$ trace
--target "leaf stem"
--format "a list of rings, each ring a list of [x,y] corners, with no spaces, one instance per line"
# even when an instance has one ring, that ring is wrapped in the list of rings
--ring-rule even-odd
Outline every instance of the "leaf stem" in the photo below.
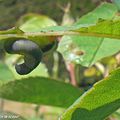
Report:
[[[99,33],[90,33],[79,31],[56,31],[58,32],[54,31],[56,32],[28,32],[24,33],[17,35],[19,34],[4,34],[0,35],[0,39],[2,39],[2,40],[6,38],[17,37],[19,38],[20,37],[26,38],[31,37],[35,37],[50,36],[57,37],[65,35],[74,35],[85,36],[98,37],[109,38],[120,39],[120,35],[114,35],[102,33],[103,34]]]

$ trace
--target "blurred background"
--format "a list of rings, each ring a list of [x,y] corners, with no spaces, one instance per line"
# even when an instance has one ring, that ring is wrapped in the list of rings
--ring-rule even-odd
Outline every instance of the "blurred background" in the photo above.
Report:
[[[41,15],[45,15],[53,19],[59,25],[70,25],[74,23],[76,21],[83,15],[87,13],[97,7],[101,2],[106,1],[104,0],[0,0],[0,30],[5,30],[15,26],[20,23],[18,23],[18,21],[20,22],[21,17],[27,14],[36,13]],[[42,76],[49,76],[56,79],[60,79],[64,81],[69,82],[74,85],[77,86],[85,91],[92,87],[93,84],[98,81],[107,76],[113,70],[117,67],[120,66],[120,54],[118,53],[112,56],[103,59],[97,62],[96,64],[89,68],[84,67],[80,65],[75,65],[71,64],[67,65],[61,54],[58,52],[54,52],[42,60],[42,64],[33,72],[27,76],[33,76],[37,75]],[[1,99],[0,102],[0,109],[8,112],[17,114],[21,116],[27,120],[57,120],[58,116],[65,110],[61,108],[39,105],[22,103],[11,101],[9,101]],[[14,78],[20,78],[22,77],[16,74],[13,66],[19,57],[16,55],[5,55],[1,47],[0,54],[0,80],[4,81],[8,81]],[[108,120],[120,120],[120,114],[119,110],[107,119]],[[73,75],[75,79],[71,80],[71,75]],[[7,71],[7,76],[2,76],[3,73],[4,75]],[[74,72],[70,71],[69,68],[72,68]],[[11,69],[12,73],[8,70]],[[107,0],[108,3],[111,0]]]

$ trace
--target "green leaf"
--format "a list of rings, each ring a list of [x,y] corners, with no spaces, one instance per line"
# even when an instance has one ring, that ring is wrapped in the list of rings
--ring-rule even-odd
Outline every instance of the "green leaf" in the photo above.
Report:
[[[113,2],[117,7],[120,12],[120,0],[113,0]]]
[[[0,83],[3,82],[9,81],[15,78],[14,77],[14,76],[12,72],[8,67],[6,64],[1,61],[0,62]]]
[[[99,18],[106,19],[111,19],[114,15],[115,17],[115,13],[117,13],[117,9],[115,5],[108,3],[102,3],[102,4],[92,11],[80,18],[75,24],[75,25],[84,24],[91,24],[91,23],[95,24],[97,21],[95,20],[101,19]]]
[[[61,116],[61,120],[95,120],[102,120],[115,111],[120,107],[120,68],[118,69],[111,73],[112,74],[108,77],[95,84],[91,89],[84,94],[78,99],[77,100],[72,106],[67,109],[65,113]]]
[[[120,50],[120,41],[115,39],[104,38],[88,37],[83,36],[85,37],[69,36],[65,36],[61,39],[63,40],[60,42],[58,50],[63,54],[64,58],[68,61],[72,61],[78,64],[80,64],[87,67],[92,65],[96,62],[104,57],[106,57],[114,54]]]
[[[31,103],[42,104],[56,106],[63,107],[67,107],[71,105],[82,93],[79,89],[72,86],[72,85],[61,82],[55,80],[49,79],[51,78],[37,77],[28,77],[30,78],[25,78],[20,80],[16,80],[8,83],[7,84],[3,84],[0,88],[0,97],[3,98],[16,101],[23,102]]]
[[[117,26],[120,26],[120,22],[119,22],[115,20],[111,21],[112,20],[103,20],[103,18],[111,19],[114,17],[117,11],[117,10],[114,5],[106,3],[104,3],[93,11],[82,17],[76,24],[76,25],[87,24],[92,26],[86,27],[75,31],[79,31],[81,34],[86,34],[86,36],[64,36],[61,41],[58,49],[63,55],[66,60],[72,61],[87,67],[92,65],[97,61],[104,57],[106,57],[114,54],[120,50],[120,41],[116,39],[113,39],[111,39],[107,36],[114,34],[113,36],[113,38],[115,34],[116,38],[119,33],[120,27]],[[89,35],[92,34],[96,34],[95,37],[90,37]],[[107,37],[109,38],[106,38],[102,37],[102,35]],[[78,54],[76,53],[81,53],[79,51],[84,54]],[[101,37],[98,38],[99,35],[101,35]],[[97,18],[102,18],[102,19],[97,20],[99,19]],[[91,25],[93,24],[95,24],[96,25]],[[88,32],[88,37],[87,35]],[[65,46],[67,47],[62,47]]]
[[[41,28],[43,28],[51,26],[56,26],[57,24],[55,21],[46,16],[37,14],[28,14],[26,15],[25,15],[22,17],[21,18],[18,22],[18,25],[21,27],[19,27],[22,31],[27,32],[39,32]]]

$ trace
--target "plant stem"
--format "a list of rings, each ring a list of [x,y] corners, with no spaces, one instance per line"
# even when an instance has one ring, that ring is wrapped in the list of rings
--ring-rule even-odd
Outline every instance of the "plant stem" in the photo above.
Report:
[[[72,85],[77,86],[76,78],[75,77],[75,65],[73,63],[69,63],[67,66],[68,70],[70,74],[70,81]]]

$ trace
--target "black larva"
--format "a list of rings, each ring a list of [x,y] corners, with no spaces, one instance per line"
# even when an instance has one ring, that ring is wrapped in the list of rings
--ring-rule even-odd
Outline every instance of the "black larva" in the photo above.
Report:
[[[29,40],[24,39],[20,39],[15,41],[10,42],[6,42],[4,46],[4,47],[6,51],[7,52],[11,54],[19,54],[24,55],[24,63],[20,64],[16,64],[15,67],[16,70],[18,74],[23,75],[25,75],[29,73],[37,67],[41,61],[42,57],[42,53],[43,54],[39,46],[34,42]]]

